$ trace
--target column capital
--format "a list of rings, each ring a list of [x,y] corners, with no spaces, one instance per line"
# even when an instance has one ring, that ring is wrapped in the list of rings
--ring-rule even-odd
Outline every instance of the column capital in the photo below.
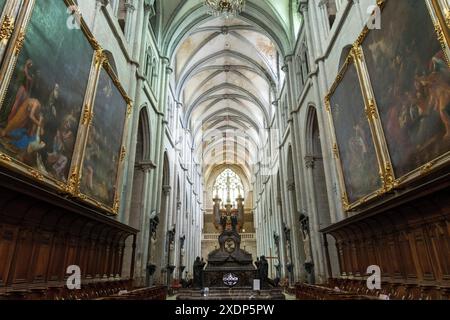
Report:
[[[305,165],[307,169],[314,169],[315,165],[315,161],[316,161],[315,157],[311,155],[307,155],[307,157],[306,155],[304,159],[305,161]]]
[[[308,11],[308,9],[309,5],[307,1],[300,1],[298,5],[298,11],[301,13]]]
[[[164,185],[163,188],[163,192],[165,196],[168,196],[169,195],[171,190],[171,186],[169,185]]]
[[[135,168],[138,170],[142,171],[147,172],[151,170],[155,169],[158,167],[151,161],[143,161],[135,164]]]
[[[127,2],[124,4],[124,8],[125,7],[127,12],[131,12],[130,11],[132,12],[136,10],[135,6],[131,2]]]
[[[295,182],[293,181],[288,181],[287,183],[287,187],[288,191],[294,191],[295,189]]]
[[[290,63],[294,60],[293,59],[294,54],[289,54],[285,56],[284,59],[285,63]]]

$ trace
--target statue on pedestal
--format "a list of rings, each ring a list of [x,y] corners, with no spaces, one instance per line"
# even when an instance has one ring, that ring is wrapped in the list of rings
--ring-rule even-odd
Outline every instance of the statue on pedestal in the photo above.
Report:
[[[306,216],[302,214],[300,217],[301,229],[305,255],[305,264],[310,263],[312,263],[311,247],[310,240],[309,222],[309,218]]]
[[[267,287],[268,283],[268,262],[265,256],[264,255],[260,258],[259,262],[258,273],[259,278],[261,281],[261,286],[262,288]]]
[[[157,262],[157,241],[158,243],[157,234],[157,228],[159,224],[159,218],[155,210],[150,215],[150,242],[148,259],[147,268],[147,275],[148,273],[147,282],[149,286],[153,284],[153,276],[156,270]]]
[[[261,279],[260,272],[261,262],[258,256],[256,262],[255,260],[255,265],[257,270],[256,271],[256,279]]]
[[[194,275],[194,287],[198,288],[202,288],[203,286],[203,270],[206,264],[200,257],[197,257],[194,263],[193,269]]]

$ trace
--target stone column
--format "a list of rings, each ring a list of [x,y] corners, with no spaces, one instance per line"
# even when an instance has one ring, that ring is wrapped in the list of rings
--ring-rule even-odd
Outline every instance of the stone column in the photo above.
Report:
[[[181,281],[183,278],[183,273],[186,267],[185,264],[185,253],[186,255],[185,248],[185,244],[186,236],[184,235],[179,239],[180,245],[180,253],[178,270],[179,272],[179,280]]]
[[[281,269],[281,277],[285,277],[286,276],[286,272],[285,267],[287,263],[286,259],[285,250],[281,249],[285,247],[286,243],[285,239],[283,235],[283,227],[285,224],[283,217],[283,211],[282,200],[281,196],[277,196],[276,200],[277,206],[277,211],[279,212],[278,217],[279,221],[278,230],[279,239],[279,262]]]
[[[153,193],[152,202],[151,202],[155,208],[160,208],[161,200],[161,194],[162,190],[160,186],[162,186],[163,173],[164,159],[164,154],[165,124],[165,119],[164,115],[165,107],[167,102],[167,98],[168,82],[169,76],[172,72],[172,69],[168,67],[169,63],[169,59],[165,58],[162,58],[162,67],[163,71],[161,73],[162,77],[161,86],[161,92],[163,92],[160,97],[159,102],[159,108],[155,142],[155,148],[154,153],[157,158],[157,163],[158,169],[155,173],[153,180],[153,184],[155,192]],[[170,227],[167,223],[168,223],[166,218],[166,230]]]
[[[327,186],[328,196],[330,207],[331,222],[334,223],[345,218],[341,202],[341,191],[338,182],[336,165],[332,153],[332,145],[330,129],[327,124],[327,116],[324,104],[324,98],[328,90],[324,59],[316,60],[323,55],[322,40],[318,32],[314,32],[311,30],[319,30],[317,19],[314,10],[309,10],[308,2],[303,2],[300,7],[305,21],[305,28],[309,51],[310,61],[316,61],[315,72],[311,73],[311,80],[313,83],[315,99],[317,102],[317,116],[322,139],[321,140],[323,153],[326,180],[328,181]]]
[[[166,284],[169,288],[170,286],[172,281],[173,273],[175,268],[174,261],[174,257],[175,251],[174,253],[175,239],[175,233],[176,235],[175,229],[172,229],[167,232],[167,253],[168,255],[167,260],[167,264],[166,268],[167,276]]]
[[[134,32],[134,27],[135,21],[134,17],[135,7],[131,0],[128,0],[125,4],[126,15],[125,26],[124,34],[127,41],[130,41]]]
[[[322,239],[320,232],[321,227],[318,209],[314,200],[313,200],[310,206],[310,210],[311,214],[309,217],[310,222],[308,222],[308,231],[310,238],[310,244],[312,252],[312,259],[316,262],[314,263],[315,273],[318,277],[318,281],[322,283],[326,281],[325,270],[325,266],[323,246]],[[314,195],[316,191],[314,187],[314,179],[313,170],[316,170],[316,161],[315,156],[309,155],[305,157],[305,165],[307,172],[307,186],[310,193]]]

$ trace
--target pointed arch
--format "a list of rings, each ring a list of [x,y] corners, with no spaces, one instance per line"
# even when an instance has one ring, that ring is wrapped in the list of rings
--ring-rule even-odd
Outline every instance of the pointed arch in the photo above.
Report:
[[[308,108],[306,127],[306,167],[312,171],[312,175],[311,178],[313,186],[313,191],[312,200],[314,201],[320,228],[325,228],[331,223],[330,210],[328,200],[328,193],[327,189],[323,154],[322,149],[322,143],[321,139],[322,135],[320,130],[317,113],[315,106],[311,105]]]

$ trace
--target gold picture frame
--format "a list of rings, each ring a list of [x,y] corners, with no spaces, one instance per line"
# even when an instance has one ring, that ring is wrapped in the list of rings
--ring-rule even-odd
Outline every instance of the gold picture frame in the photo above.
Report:
[[[20,25],[20,14],[22,7],[27,0],[21,0],[13,1],[3,0],[4,2],[3,6],[0,10],[0,64],[2,61],[6,50],[10,44],[13,36],[16,29],[16,25]]]
[[[123,178],[125,147],[128,119],[132,109],[132,101],[126,93],[112,69],[101,47],[89,29],[81,15],[78,22],[80,28],[93,50],[92,62],[90,67],[89,76],[80,117],[73,154],[70,164],[69,176],[66,182],[61,181],[21,162],[13,157],[0,152],[0,165],[20,174],[40,184],[48,187],[60,194],[96,207],[106,214],[117,215],[120,207],[120,192]],[[84,153],[88,136],[90,120],[92,119],[93,106],[98,79],[101,67],[106,70],[121,93],[128,106],[126,121],[122,138],[122,156],[119,165],[116,186],[117,193],[115,197],[113,206],[108,206],[92,199],[80,193],[81,166],[83,162]],[[32,16],[36,0],[23,0],[23,5],[18,15],[17,22],[13,27],[3,61],[0,67],[0,105],[3,106],[3,102],[17,62],[19,54],[26,39],[28,25]],[[60,0],[68,7],[76,7],[76,3],[72,0]]]
[[[17,58],[22,48],[25,37],[26,29],[28,25],[34,6],[36,0],[23,0],[19,3],[22,5],[18,9],[17,15],[15,19],[13,17],[13,7],[9,4],[13,3],[8,0],[5,6],[2,19],[2,28],[3,32],[2,47],[3,50],[0,61],[0,106],[3,105],[3,101],[11,79],[12,74],[16,65]]]
[[[433,22],[438,39],[446,56],[447,62],[450,68],[450,6],[447,0],[426,0],[427,5]]]
[[[95,85],[93,88],[92,100],[86,106],[83,118],[83,124],[86,128],[83,132],[82,149],[79,163],[73,167],[72,174],[74,178],[72,182],[73,189],[76,197],[92,205],[117,215],[120,209],[120,187],[123,183],[124,171],[124,163],[127,151],[126,146],[126,139],[132,111],[133,105],[132,99],[126,93],[106,56],[101,49],[96,52],[95,65],[96,66]],[[94,118],[95,108],[95,98],[98,87],[98,81],[100,76],[101,70],[104,70],[111,79],[114,85],[121,95],[124,100],[126,106],[125,115],[125,121],[121,139],[120,155],[118,160],[117,175],[114,188],[115,190],[113,205],[110,206],[81,191],[80,184],[83,174],[83,167],[87,148],[90,129]]]
[[[370,194],[355,203],[349,203],[342,174],[342,164],[338,163],[338,173],[341,186],[344,191],[342,202],[345,211],[350,211],[358,209],[378,199],[387,193],[397,189],[402,189],[411,183],[420,179],[439,169],[443,168],[450,163],[450,151],[444,153],[423,165],[419,166],[406,174],[397,177],[391,158],[386,137],[383,126],[377,101],[371,79],[371,75],[367,64],[363,46],[365,40],[370,32],[376,32],[365,27],[354,44],[350,54],[355,60],[366,106],[366,113],[371,127],[373,140],[376,147],[377,153],[379,171],[383,187],[375,193]],[[448,64],[450,68],[449,58],[450,56],[449,43],[450,45],[448,28],[449,24],[448,5],[446,1],[436,0],[423,0],[427,7],[439,42],[441,46]],[[337,84],[341,81],[344,75],[341,71],[338,76],[330,91],[326,97],[325,101],[328,111],[330,111],[330,96]],[[382,13],[390,0],[378,0],[377,3]],[[336,142],[335,136],[333,136],[334,144],[333,149],[333,153],[338,160],[339,154],[339,147]],[[332,118],[330,115],[330,125],[334,134],[334,127]]]
[[[373,201],[382,195],[386,191],[385,182],[385,169],[380,167],[379,172],[377,172],[377,183],[374,183],[372,190],[354,199],[350,199],[350,186],[347,185],[344,170],[345,165],[339,142],[337,137],[338,133],[335,126],[336,121],[333,116],[333,109],[332,100],[338,88],[346,78],[348,70],[351,66],[355,67],[358,79],[358,86],[361,92],[361,108],[360,112],[365,114],[364,124],[368,126],[371,142],[373,143],[372,147],[376,157],[375,161],[375,165],[382,162],[382,153],[373,138],[375,128],[374,120],[377,115],[370,98],[366,93],[365,87],[364,80],[361,76],[361,70],[360,51],[356,45],[350,51],[334,82],[325,98],[325,103],[333,144],[333,153],[337,166],[340,187],[343,192],[341,200],[345,211],[351,211],[366,203]],[[356,112],[359,110],[353,110]]]

